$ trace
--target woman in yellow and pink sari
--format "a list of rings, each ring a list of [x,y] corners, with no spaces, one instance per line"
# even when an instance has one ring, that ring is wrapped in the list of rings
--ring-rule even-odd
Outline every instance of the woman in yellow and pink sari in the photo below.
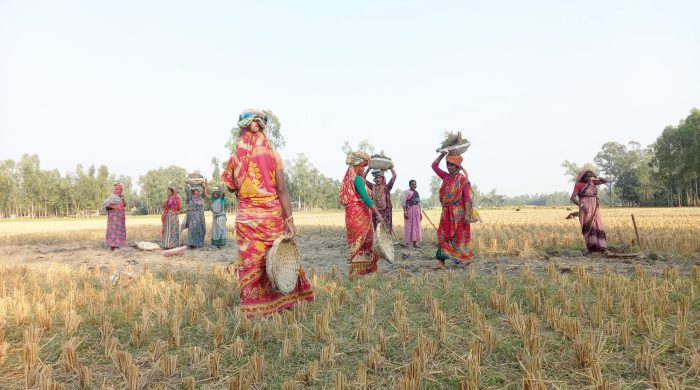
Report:
[[[275,240],[283,234],[293,236],[295,232],[289,195],[284,178],[281,158],[271,147],[263,130],[267,124],[267,114],[257,110],[247,110],[240,115],[238,125],[242,132],[240,141],[231,157],[221,178],[231,192],[236,194],[238,202],[238,210],[235,225],[238,248],[238,274],[241,285],[240,297],[242,314],[251,317],[258,315],[266,316],[292,306],[300,300],[314,300],[312,288],[302,269],[295,289],[290,294],[285,295],[275,289],[266,274],[266,255]]]
[[[582,233],[587,250],[589,254],[598,252],[602,253],[606,252],[607,246],[607,238],[600,211],[600,205],[597,186],[601,184],[607,183],[607,179],[597,178],[593,172],[589,170],[584,170],[577,176],[574,190],[571,197],[571,201],[575,204],[579,206],[579,219],[582,229]]]

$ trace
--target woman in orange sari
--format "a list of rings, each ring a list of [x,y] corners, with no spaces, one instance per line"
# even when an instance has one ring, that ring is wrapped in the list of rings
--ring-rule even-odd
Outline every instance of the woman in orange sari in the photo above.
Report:
[[[368,192],[363,173],[363,168],[367,166],[369,161],[369,154],[362,152],[353,152],[348,155],[346,162],[349,166],[340,188],[340,203],[345,207],[345,216],[347,240],[350,252],[350,276],[357,275],[363,275],[377,271],[378,255],[373,248],[374,230],[372,220],[372,211],[380,223],[385,224],[384,220]]]
[[[266,274],[266,255],[275,240],[283,234],[294,236],[295,232],[289,195],[284,178],[281,158],[271,147],[264,132],[267,122],[266,114],[257,110],[247,110],[240,115],[238,125],[242,132],[240,141],[231,157],[221,178],[231,192],[236,194],[238,202],[238,210],[235,225],[238,248],[238,275],[241,286],[240,296],[241,312],[250,318],[259,315],[266,316],[290,307],[302,300],[313,300],[314,296],[311,285],[305,276],[303,269],[299,269],[299,276],[296,288],[290,294],[285,295],[275,289]]]
[[[438,236],[439,246],[436,253],[437,265],[433,269],[445,269],[445,263],[446,259],[452,259],[455,264],[469,263],[473,255],[470,245],[471,235],[470,228],[471,194],[471,186],[465,171],[461,166],[463,159],[461,155],[447,155],[447,162],[448,173],[439,168],[439,163],[447,154],[443,153],[432,164],[433,171],[444,181],[438,194],[442,205],[442,212],[438,230]],[[464,171],[465,175],[460,174],[460,170]]]

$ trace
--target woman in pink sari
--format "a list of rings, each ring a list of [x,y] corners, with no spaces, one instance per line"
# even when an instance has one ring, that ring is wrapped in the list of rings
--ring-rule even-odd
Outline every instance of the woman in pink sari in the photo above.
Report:
[[[118,248],[126,246],[126,237],[125,216],[126,204],[123,192],[123,185],[118,182],[113,185],[113,192],[104,202],[100,212],[108,216],[106,235],[105,243],[113,251]]]
[[[417,184],[415,180],[409,180],[409,190],[403,191],[401,198],[401,202],[404,212],[404,245],[408,248],[411,244],[415,248],[419,248],[418,242],[422,241],[422,227],[421,229],[422,214],[420,201],[420,197],[417,190]]]
[[[593,172],[589,170],[584,170],[577,176],[574,190],[571,197],[571,201],[575,204],[579,206],[579,218],[582,229],[582,232],[588,253],[605,253],[607,246],[606,235],[600,211],[600,205],[597,186],[601,184],[607,183],[607,179],[597,178]]]

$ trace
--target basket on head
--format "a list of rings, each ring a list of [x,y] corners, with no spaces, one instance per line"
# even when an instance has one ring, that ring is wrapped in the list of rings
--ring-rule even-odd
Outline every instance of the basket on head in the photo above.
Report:
[[[275,240],[266,257],[266,271],[268,278],[277,289],[284,294],[288,294],[292,292],[298,283],[300,264],[300,256],[295,242],[287,236],[283,235]]]
[[[388,262],[393,264],[394,260],[394,244],[393,239],[390,234],[386,230],[381,223],[377,225],[375,232],[374,242],[375,248],[380,256]]]
[[[381,157],[377,156],[375,157],[371,157],[369,162],[369,166],[371,169],[386,170],[392,169],[394,165],[392,160],[390,158],[386,157]]]
[[[205,182],[205,178],[200,174],[195,172],[195,173],[188,174],[186,177],[186,182],[191,185],[200,185],[204,183]]]

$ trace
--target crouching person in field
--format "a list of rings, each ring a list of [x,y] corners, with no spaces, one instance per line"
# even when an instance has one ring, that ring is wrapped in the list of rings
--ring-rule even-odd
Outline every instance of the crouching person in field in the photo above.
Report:
[[[238,276],[241,286],[240,293],[241,313],[249,317],[259,315],[266,316],[290,307],[303,300],[313,301],[314,297],[311,285],[301,269],[296,287],[290,294],[285,295],[278,291],[268,278],[266,271],[266,255],[275,240],[283,234],[293,236],[295,232],[290,201],[283,173],[283,167],[279,155],[272,149],[264,132],[267,122],[267,117],[263,112],[255,110],[243,111],[239,118],[238,126],[241,130],[241,138],[233,153],[221,178],[231,192],[237,194],[238,208],[235,225],[238,250]]]

